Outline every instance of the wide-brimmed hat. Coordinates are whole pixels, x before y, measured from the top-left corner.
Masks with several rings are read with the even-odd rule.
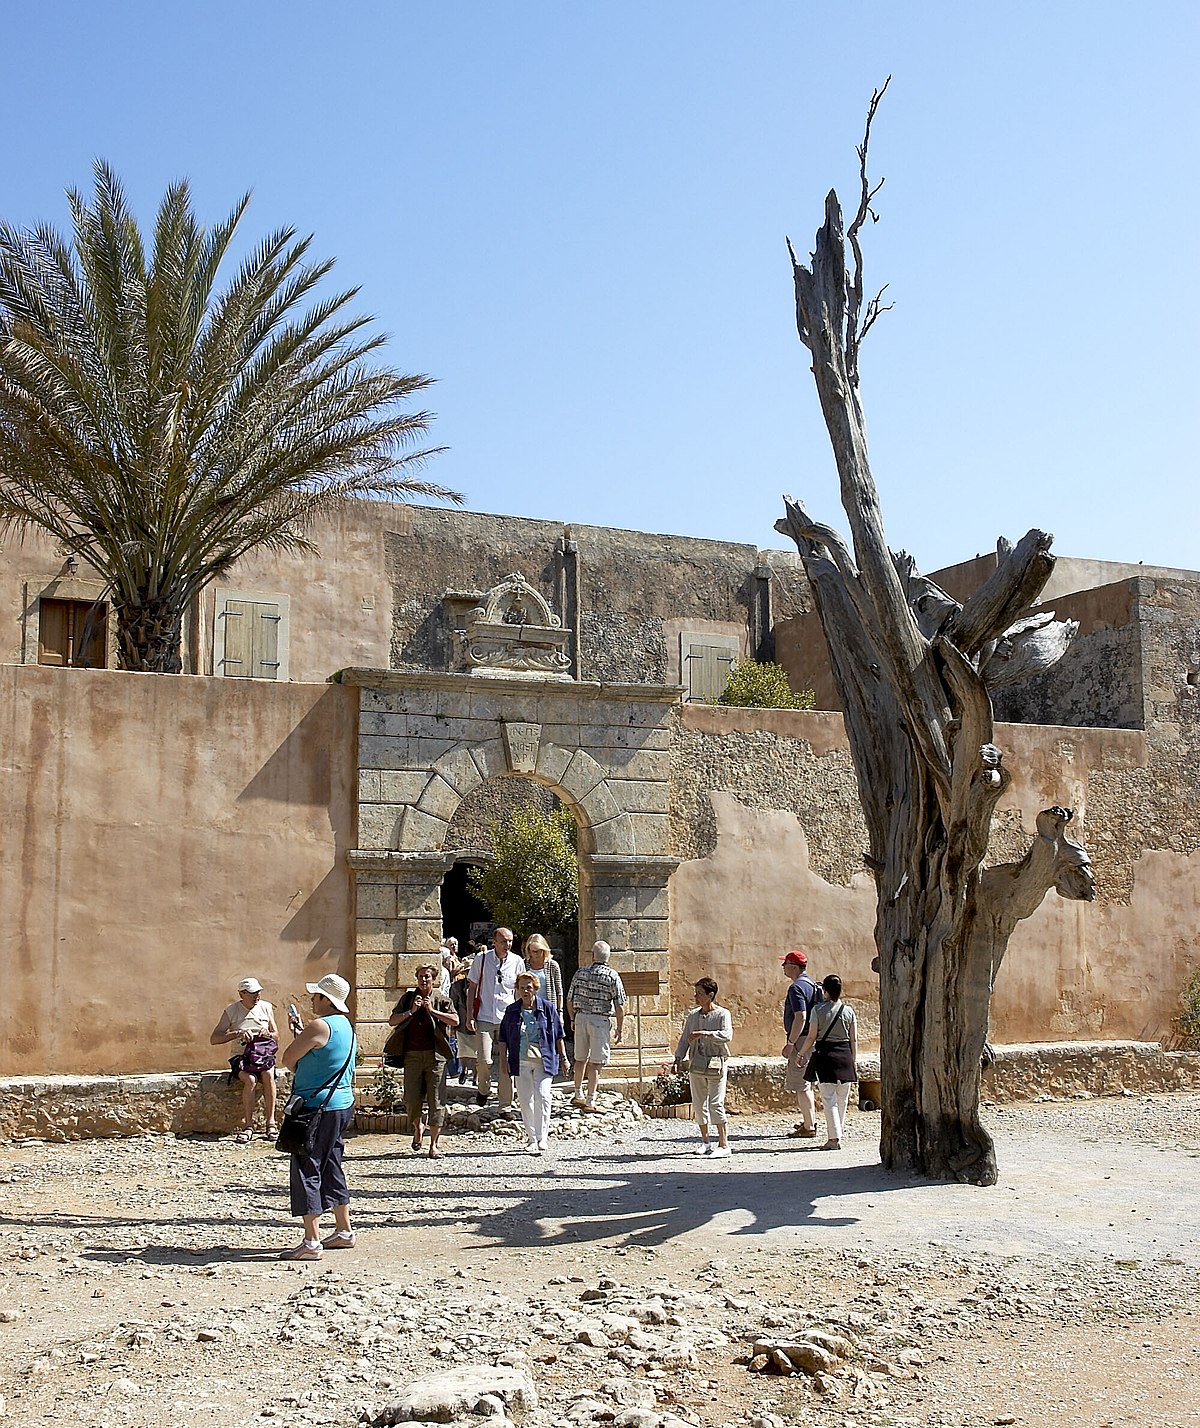
[[[348,1014],[349,1010],[347,1002],[351,987],[347,980],[336,974],[328,974],[315,983],[306,983],[306,989],[309,994],[320,994],[326,997],[338,1011]]]
[[[781,960],[781,965],[785,966],[790,965],[802,967],[806,967],[808,960],[806,954],[800,950],[793,950],[786,954]]]
[[[243,992],[254,994],[259,993],[263,990],[262,985],[255,977],[246,977],[239,982],[238,987],[239,994]]]

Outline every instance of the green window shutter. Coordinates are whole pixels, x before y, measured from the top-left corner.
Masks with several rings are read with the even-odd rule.
[[[226,677],[250,678],[252,663],[251,645],[252,633],[252,606],[250,601],[228,599],[219,617],[223,623],[224,649],[220,673]]]
[[[252,606],[251,677],[263,679],[277,679],[280,666],[279,655],[279,630],[281,618],[278,604],[256,603]]]
[[[689,702],[714,703],[724,691],[727,684],[730,670],[736,659],[736,652],[727,645],[708,644],[695,642],[690,644],[685,659],[686,671],[685,676]]]

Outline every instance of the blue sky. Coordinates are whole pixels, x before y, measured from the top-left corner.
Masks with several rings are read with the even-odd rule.
[[[88,185],[95,155],[117,167],[147,224],[167,182],[189,176],[200,212],[215,220],[249,187],[248,239],[285,223],[309,233],[390,336],[393,363],[436,376],[434,439],[452,448],[429,472],[478,509],[780,546],[773,528],[784,490],[804,498],[814,515],[843,526],[831,456],[794,320],[785,234],[806,254],[829,186],[854,204],[855,150],[871,88],[893,74],[872,145],[882,221],[867,234],[867,279],[897,304],[866,341],[862,388],[889,537],[931,570],[1038,525],[1055,532],[1058,553],[1198,568],[1196,454],[1198,444],[1196,86],[1200,55],[1192,3],[919,4],[693,3],[226,4],[21,6],[6,16],[5,149],[0,165],[0,213],[12,223],[65,222],[64,188]]]

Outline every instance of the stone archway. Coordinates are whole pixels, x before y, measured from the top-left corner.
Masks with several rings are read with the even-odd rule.
[[[659,971],[664,989],[668,980],[669,879],[678,862],[668,855],[667,719],[680,694],[677,689],[491,676],[349,670],[341,678],[360,689],[357,845],[348,857],[356,885],[356,982],[358,1023],[365,1052],[378,1052],[398,989],[409,984],[413,967],[436,951],[441,935],[440,882],[457,855],[445,847],[448,827],[462,799],[492,778],[517,775],[543,783],[571,807],[580,829],[580,942],[585,945],[599,936],[612,943],[617,968]],[[644,1004],[648,1037],[658,1041],[666,1035],[669,1004],[665,994]]]

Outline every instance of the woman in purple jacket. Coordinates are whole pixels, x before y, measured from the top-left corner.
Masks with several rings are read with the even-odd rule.
[[[562,1021],[554,1005],[538,995],[538,977],[526,972],[518,975],[515,986],[518,999],[507,1008],[499,1027],[499,1038],[504,1048],[509,1071],[516,1084],[529,1153],[540,1153],[547,1150],[551,1105],[551,1088],[554,1075],[569,1073]]]

